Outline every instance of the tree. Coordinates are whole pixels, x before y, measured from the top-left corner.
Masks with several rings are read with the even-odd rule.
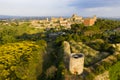
[[[75,33],[77,34],[79,32],[83,29],[84,25],[82,24],[72,24],[71,26],[71,30]]]

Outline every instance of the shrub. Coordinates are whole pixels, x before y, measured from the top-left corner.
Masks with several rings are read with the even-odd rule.
[[[104,66],[100,65],[98,65],[95,70],[94,72],[97,74],[100,74],[104,72],[105,70]]]
[[[95,76],[93,73],[90,73],[86,75],[85,80],[93,80]]]
[[[119,61],[109,69],[109,72],[110,80],[120,80],[120,71],[119,67],[120,65],[120,61]]]
[[[51,67],[47,69],[46,73],[46,77],[49,79],[51,79],[55,77],[55,72],[56,74],[57,68],[55,66],[51,66]]]
[[[109,62],[104,61],[100,64],[103,66],[104,66],[105,70],[108,70],[112,64]]]
[[[39,46],[34,43],[36,42],[31,42],[25,41],[23,42],[11,43],[0,46],[0,78],[2,78],[2,80],[8,79],[13,80],[36,80],[37,77],[40,73],[41,75],[42,69],[42,62],[43,62],[42,58],[42,54],[43,50]]]

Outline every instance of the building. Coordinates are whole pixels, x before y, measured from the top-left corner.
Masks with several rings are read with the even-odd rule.
[[[81,22],[82,18],[82,17],[75,14],[73,14],[71,18],[71,21],[77,22]]]
[[[72,53],[70,56],[69,69],[72,74],[79,75],[83,73],[84,65],[84,55],[80,53],[76,54],[77,53]]]
[[[91,26],[95,24],[97,18],[96,17],[95,15],[93,18],[85,18],[83,22],[84,25],[87,26]]]
[[[61,17],[57,18],[52,17],[50,21],[52,22],[56,22],[63,21],[65,19]]]
[[[55,18],[53,17],[50,19],[47,18],[42,20],[33,20],[31,21],[31,25],[36,27],[37,28],[43,28],[41,27],[46,28],[60,28],[62,26],[61,30],[62,29],[70,29],[71,28],[71,24],[82,24],[82,23],[86,26],[91,26],[95,24],[97,18],[95,17],[97,16],[95,16],[91,18],[84,18],[75,14],[73,14],[72,17],[68,18],[58,17],[60,18]]]

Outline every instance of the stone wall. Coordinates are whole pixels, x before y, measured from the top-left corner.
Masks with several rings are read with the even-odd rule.
[[[69,58],[71,53],[70,46],[69,42],[65,41],[63,43],[63,49],[64,55],[63,59],[64,57],[64,62],[66,69],[69,69]]]

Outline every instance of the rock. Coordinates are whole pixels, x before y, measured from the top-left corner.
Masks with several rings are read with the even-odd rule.
[[[97,76],[96,76],[94,80],[110,80],[109,77],[109,73],[110,72],[106,71],[104,73]]]
[[[118,51],[120,51],[120,44],[113,44],[113,47]]]

